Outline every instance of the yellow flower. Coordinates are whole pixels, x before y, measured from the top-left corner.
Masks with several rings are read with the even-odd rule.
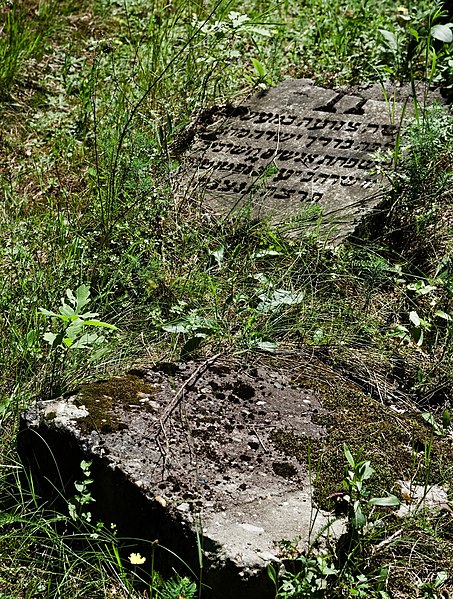
[[[131,553],[129,557],[129,560],[131,564],[136,565],[141,565],[145,563],[146,559],[146,557],[142,557],[140,553]]]

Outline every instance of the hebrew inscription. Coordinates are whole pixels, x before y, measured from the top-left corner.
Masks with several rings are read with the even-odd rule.
[[[393,146],[396,129],[389,119],[389,106],[378,86],[367,90],[329,90],[318,87],[308,80],[288,80],[279,86],[253,98],[249,102],[235,108],[227,118],[210,126],[202,132],[192,148],[188,163],[189,176],[182,177],[192,190],[195,182],[207,203],[219,214],[226,214],[241,207],[250,206],[256,216],[271,215],[275,222],[285,222],[304,213],[311,206],[318,206],[325,222],[330,226],[334,223],[341,238],[353,231],[361,217],[373,210],[380,202],[373,153]],[[399,124],[398,111],[402,109],[402,103],[392,106],[394,122]]]

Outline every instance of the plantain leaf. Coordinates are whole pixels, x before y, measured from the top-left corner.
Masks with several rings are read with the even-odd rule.
[[[400,501],[397,496],[392,495],[390,495],[386,497],[380,497],[372,498],[367,502],[371,505],[379,506],[383,507],[396,506],[400,505]]]
[[[450,23],[446,24],[440,24],[434,25],[431,29],[431,35],[433,38],[446,43],[451,43],[453,40],[453,35],[452,30],[453,24]]]

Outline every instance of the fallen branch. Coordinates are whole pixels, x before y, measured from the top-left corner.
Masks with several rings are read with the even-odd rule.
[[[159,420],[160,431],[166,436],[164,426],[166,422],[181,401],[187,388],[191,387],[208,366],[215,362],[218,358],[224,354],[224,352],[219,352],[202,363],[196,369],[186,381],[182,384],[169,404],[168,404]]]

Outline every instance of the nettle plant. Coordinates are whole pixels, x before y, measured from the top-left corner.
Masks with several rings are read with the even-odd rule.
[[[100,315],[94,312],[81,312],[89,302],[90,290],[88,286],[82,284],[76,291],[75,296],[71,289],[66,289],[66,295],[68,302],[62,297],[62,305],[59,309],[59,314],[40,307],[39,312],[44,315],[51,318],[60,323],[59,331],[55,332],[48,332],[44,334],[43,339],[54,349],[60,348],[66,351],[70,349],[92,349],[105,341],[106,337],[104,335],[92,330],[100,327],[105,329],[116,330],[115,326],[95,319]]]
[[[62,298],[59,312],[55,312],[39,307],[39,312],[45,316],[50,317],[55,330],[44,333],[43,338],[50,346],[54,353],[50,387],[52,393],[58,365],[63,370],[70,354],[75,350],[82,350],[91,351],[90,361],[94,361],[100,358],[107,350],[105,343],[107,339],[105,330],[117,330],[116,326],[97,320],[98,312],[83,311],[90,301],[90,288],[82,283],[74,293],[71,289],[66,289],[66,298]],[[100,333],[98,329],[102,329],[105,333]]]

